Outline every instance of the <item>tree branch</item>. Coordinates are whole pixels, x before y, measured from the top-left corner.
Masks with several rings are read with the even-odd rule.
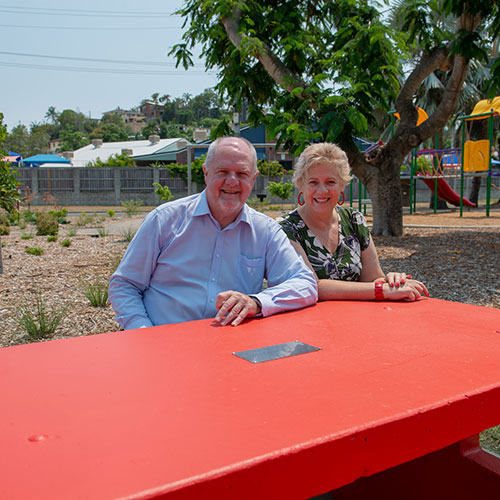
[[[290,93],[295,87],[305,87],[306,85],[304,81],[288,69],[271,50],[268,45],[260,40],[261,47],[256,47],[254,55],[260,62],[275,82]],[[227,16],[221,19],[221,21],[230,40],[236,48],[241,50],[244,45],[244,39],[249,37],[240,34],[239,20],[241,16],[241,8],[237,7],[233,11],[231,16]]]

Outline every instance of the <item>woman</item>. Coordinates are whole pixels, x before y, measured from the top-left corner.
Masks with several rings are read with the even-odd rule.
[[[351,178],[347,157],[343,150],[331,143],[319,143],[308,146],[298,158],[294,175],[294,181],[300,192],[298,208],[278,220],[296,250],[316,274],[320,300],[340,299],[349,300],[357,299],[400,300],[415,301],[423,295],[429,296],[426,286],[403,273],[389,273],[385,276],[381,268],[373,241],[363,215],[354,209],[341,207],[344,200],[344,188]]]

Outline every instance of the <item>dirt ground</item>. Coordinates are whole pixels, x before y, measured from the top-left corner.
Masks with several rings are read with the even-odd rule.
[[[110,207],[68,207],[70,224],[60,225],[59,242],[47,242],[47,237],[37,235],[35,226],[27,226],[23,229],[13,225],[10,235],[2,236],[4,273],[0,277],[0,347],[42,340],[29,337],[18,324],[19,309],[33,303],[39,295],[49,310],[65,306],[68,312],[52,338],[60,338],[116,331],[119,327],[109,304],[105,307],[93,307],[83,293],[82,282],[99,278],[106,283],[128,245],[127,234],[136,231],[150,207],[141,207],[144,212],[128,217],[120,211],[124,207],[113,207],[116,213],[112,219],[105,213]],[[427,211],[404,215],[404,236],[400,238],[378,236],[374,238],[383,270],[404,271],[425,282],[433,297],[500,308],[500,277],[498,271],[500,256],[500,209],[493,209],[489,217],[485,217],[484,210],[465,212],[461,218],[458,211],[448,211],[435,214]],[[92,221],[80,227],[77,223],[80,213],[85,211]],[[30,255],[25,252],[26,248],[35,246],[44,250],[43,255]],[[59,243],[64,238],[70,238],[71,245],[65,248]],[[276,218],[283,212],[279,209],[266,212]]]

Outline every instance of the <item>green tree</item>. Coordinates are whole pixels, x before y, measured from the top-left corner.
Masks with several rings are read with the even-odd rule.
[[[6,151],[0,147],[0,210],[1,209],[11,213],[16,211],[16,205],[20,197],[20,194],[18,190],[18,182],[15,175],[18,173],[12,170],[11,169],[8,163],[1,161],[1,159],[6,155]],[[3,114],[0,112],[0,146],[7,135],[7,131],[6,127],[3,123]],[[0,237],[0,274],[3,274],[3,264],[1,246],[1,235]]]
[[[54,106],[50,106],[45,114],[45,118],[49,120],[54,124],[58,121],[58,118],[59,114]]]
[[[500,13],[496,3],[489,1],[437,0],[433,2],[414,0],[402,14],[405,21],[404,31],[399,32],[391,28],[381,16],[379,6],[375,1],[297,2],[293,0],[248,0],[240,2],[229,0],[187,0],[178,12],[186,18],[187,29],[181,42],[170,51],[185,68],[193,64],[191,49],[197,44],[201,44],[207,69],[217,68],[219,76],[218,93],[232,97],[238,109],[247,103],[250,124],[265,123],[268,130],[286,149],[299,153],[310,141],[323,140],[339,143],[346,151],[354,174],[363,181],[373,202],[373,233],[402,235],[402,198],[399,169],[406,155],[414,148],[443,128],[455,108],[471,60],[484,58],[484,41],[477,27],[485,24],[490,35],[496,37],[500,28]],[[417,126],[416,91],[426,77],[438,69],[448,73],[441,103],[425,122]],[[355,136],[367,137],[369,130],[380,130],[380,119],[394,106],[402,118],[394,135],[387,143],[365,155],[356,147]],[[433,27],[431,19],[440,13],[454,17],[454,30]],[[491,93],[500,87],[500,64],[497,60],[492,67]],[[416,59],[410,59],[408,49],[417,40],[422,50]],[[410,71],[405,80],[402,70],[408,67]]]
[[[114,123],[106,122],[101,124],[92,131],[89,135],[90,139],[101,139],[105,142],[114,142],[127,141],[129,135],[123,126],[121,127]]]
[[[60,136],[61,142],[60,149],[63,151],[72,151],[80,148],[90,143],[89,139],[86,136],[83,132],[79,131],[75,131],[72,126],[68,126],[60,132]]]

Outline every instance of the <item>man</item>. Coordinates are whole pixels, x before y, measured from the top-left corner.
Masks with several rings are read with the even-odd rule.
[[[280,311],[299,308],[315,303],[317,299],[317,285],[313,274],[296,253],[278,224],[268,217],[248,207],[246,203],[258,174],[255,148],[243,138],[223,137],[210,144],[203,169],[207,188],[201,193],[160,205],[147,216],[128,248],[119,266],[110,280],[109,297],[116,314],[116,320],[125,330],[213,317],[218,324],[236,326],[245,318],[260,314],[267,316]],[[262,282],[265,277],[269,286],[262,291]]]

